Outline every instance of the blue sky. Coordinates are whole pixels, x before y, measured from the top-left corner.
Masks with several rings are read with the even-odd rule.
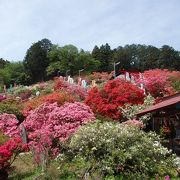
[[[0,0],[0,57],[12,61],[23,60],[27,50],[33,43],[44,38],[48,38],[55,44],[62,46],[69,44],[72,44],[85,50],[91,51],[95,45],[101,45],[108,42],[112,48],[114,48],[120,45],[122,46],[133,43],[140,44],[153,45],[159,47],[165,44],[172,46],[177,50],[180,50],[180,0],[90,0],[10,0]]]

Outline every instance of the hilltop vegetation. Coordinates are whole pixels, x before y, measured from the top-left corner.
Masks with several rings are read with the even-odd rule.
[[[112,49],[107,43],[99,47],[95,45],[91,53],[82,49],[78,51],[78,48],[73,45],[66,45],[62,47],[52,44],[50,40],[46,39],[43,39],[39,41],[34,43],[27,51],[24,59],[18,62],[10,62],[6,60],[0,59],[0,83],[8,86],[12,83],[24,84],[29,85],[40,81],[47,80],[57,75],[64,75],[64,76],[68,74],[73,76],[79,74],[79,70],[83,69],[83,74],[89,74],[93,72],[110,72],[114,70],[113,63],[116,62],[121,62],[118,64],[116,69],[118,74],[118,70],[138,71],[142,72],[146,70],[159,68],[160,69],[166,69],[176,71],[180,71],[180,52],[176,50],[172,47],[165,45],[160,48],[155,47],[150,45],[143,45],[137,44],[127,45],[123,47],[122,46]]]

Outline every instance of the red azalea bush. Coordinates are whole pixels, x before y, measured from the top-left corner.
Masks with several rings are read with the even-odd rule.
[[[73,96],[65,92],[54,92],[50,94],[42,97],[41,100],[42,98],[42,103],[46,102],[51,103],[57,102],[58,105],[62,105],[66,102],[74,102],[74,100]]]
[[[85,101],[87,105],[88,105],[92,108],[93,112],[98,113],[102,115],[104,115],[113,119],[120,119],[121,117],[121,113],[118,109],[119,106],[125,106],[123,105],[127,103],[134,104],[142,104],[144,99],[144,96],[143,91],[136,86],[130,83],[120,79],[116,79],[114,80],[108,81],[103,87],[102,89],[94,88],[90,90],[88,96]]]
[[[89,121],[91,121],[95,119],[94,115],[91,110],[88,106],[84,104],[79,102],[74,102],[76,103],[65,103],[63,106],[59,107],[57,103],[49,104],[51,103],[45,103],[40,106],[34,110],[30,112],[30,113],[27,117],[23,123],[28,133],[29,143],[30,147],[34,149],[36,156],[36,160],[39,161],[39,156],[36,155],[40,154],[42,152],[46,154],[46,155],[50,153],[48,152],[53,152],[55,155],[57,151],[56,147],[57,147],[55,143],[54,145],[55,140],[65,141],[71,135],[76,132],[79,127],[85,123]]]
[[[50,94],[43,96],[37,97],[29,101],[24,103],[24,109],[22,111],[24,116],[27,116],[31,110],[33,110],[42,104],[46,102],[51,103],[57,102],[59,104],[57,105],[62,105],[66,102],[74,102],[74,97],[71,95],[67,93],[62,91],[63,92],[54,92]]]
[[[27,145],[23,144],[22,139],[19,137],[15,137],[6,141],[5,143],[1,144],[0,145],[0,179],[6,179],[7,177],[7,171],[9,167],[10,167],[12,163],[15,159],[16,157],[20,152],[27,151],[28,149]],[[2,137],[2,133],[0,136]]]
[[[2,113],[4,114],[0,114],[0,129],[4,134],[10,136],[8,137],[13,137],[19,135],[20,131],[19,133],[18,124],[19,122],[14,114],[12,114]]]
[[[167,95],[169,95],[175,93],[175,92],[169,80],[170,74],[171,76],[171,72],[165,69],[152,69],[154,70],[149,70],[144,72],[142,78],[138,80],[139,83],[143,83],[144,85],[146,90],[154,97],[161,97]]]
[[[56,78],[55,80],[54,89],[55,91],[63,89],[64,85],[64,80],[60,78]]]

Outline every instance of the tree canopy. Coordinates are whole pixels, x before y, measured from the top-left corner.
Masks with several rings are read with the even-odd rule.
[[[30,76],[32,84],[33,83],[39,81],[41,81],[45,79],[46,77],[46,69],[49,64],[49,59],[47,55],[50,50],[51,50],[52,46],[52,44],[50,40],[46,39],[42,39],[42,40],[35,43],[28,49],[25,57],[24,61],[23,61],[25,69],[28,75]]]
[[[32,44],[27,51],[24,59],[22,62],[14,63],[0,58],[0,77],[1,84],[7,84],[12,83],[9,81],[17,81],[23,84],[31,84],[39,81],[46,80],[53,77],[57,75],[78,75],[79,71],[83,69],[84,74],[95,72],[110,72],[114,70],[113,64],[119,62],[116,66],[116,76],[122,70],[134,71],[138,71],[142,72],[147,70],[159,68],[160,69],[166,69],[174,71],[180,71],[180,51],[175,50],[174,48],[167,45],[164,45],[160,48],[151,45],[131,44],[132,45],[119,46],[116,48],[112,49],[108,43],[104,44],[100,46],[95,45],[92,52],[84,51],[83,49],[79,50],[76,46],[72,45],[59,46],[51,43],[51,41],[46,38]]]
[[[87,52],[83,50],[79,51],[78,52],[78,48],[72,45],[67,45],[63,47],[58,47],[60,46],[54,45],[52,49],[48,54],[49,60],[50,58],[50,63],[48,67],[47,68],[47,73],[50,74],[59,71],[63,74],[65,75],[67,71],[68,73],[72,75],[77,75],[79,70],[83,69],[87,72],[97,71],[100,63],[99,61],[94,59],[91,54],[90,52]]]

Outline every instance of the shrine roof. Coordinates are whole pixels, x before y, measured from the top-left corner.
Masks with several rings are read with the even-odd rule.
[[[137,116],[141,116],[148,113],[156,111],[165,109],[169,107],[174,106],[177,104],[179,105],[180,103],[180,93],[176,93],[178,94],[175,94],[171,96],[164,97],[161,102],[157,103],[158,104],[153,105],[146,109],[136,114]]]

